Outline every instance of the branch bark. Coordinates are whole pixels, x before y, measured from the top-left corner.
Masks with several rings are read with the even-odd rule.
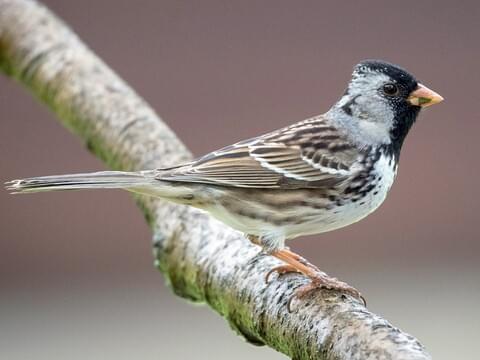
[[[240,234],[194,209],[171,204],[152,198],[138,197],[137,201],[154,233],[154,252],[157,266],[166,277],[175,293],[196,302],[205,302],[226,319],[233,328],[250,342],[259,345],[267,345],[295,359],[375,359],[418,360],[431,358],[418,341],[368,310],[355,299],[327,291],[318,292],[291,314],[287,311],[286,302],[296,288],[306,281],[301,275],[289,275],[265,285],[264,275],[272,266],[279,265],[277,260],[267,256],[254,258],[259,251]],[[82,43],[80,39],[60,20],[40,3],[27,0],[0,0],[0,68],[8,75],[19,81],[53,110],[64,125],[83,139],[90,150],[113,168],[127,170],[146,169],[176,164],[190,159],[191,154],[148,105],[125,83]]]

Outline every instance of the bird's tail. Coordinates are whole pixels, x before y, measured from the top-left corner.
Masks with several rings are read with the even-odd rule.
[[[95,189],[112,189],[119,188],[134,191],[138,189],[153,187],[159,181],[155,179],[154,171],[131,172],[112,171],[104,171],[100,172],[47,176],[27,178],[10,181],[5,184],[7,189],[13,193],[28,193],[49,191],[64,190]]]

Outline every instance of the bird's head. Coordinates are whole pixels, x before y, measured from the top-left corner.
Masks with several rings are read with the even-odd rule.
[[[413,124],[421,108],[438,103],[443,100],[441,96],[418,82],[412,74],[397,66],[380,60],[366,60],[358,64],[354,69],[351,80],[345,93],[330,111],[331,118],[344,128],[353,141],[362,146],[377,145],[390,145],[400,148],[406,135]]]

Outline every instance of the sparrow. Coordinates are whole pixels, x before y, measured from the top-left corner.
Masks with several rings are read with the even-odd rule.
[[[404,140],[422,108],[441,102],[442,97],[417,81],[413,75],[396,65],[381,60],[365,60],[356,65],[347,88],[338,101],[325,113],[277,130],[211,152],[191,162],[173,167],[135,172],[107,171],[82,174],[36,177],[6,182],[7,189],[14,193],[25,193],[56,190],[119,188],[199,208],[233,228],[244,233],[249,240],[262,248],[264,252],[281,260],[285,264],[276,267],[266,274],[267,283],[272,273],[282,274],[292,272],[302,273],[311,280],[295,290],[294,298],[301,298],[315,289],[337,290],[365,301],[359,291],[344,282],[329,276],[284,245],[286,240],[301,236],[321,233],[344,227],[360,220],[376,210],[385,199],[396,177],[400,153]]]

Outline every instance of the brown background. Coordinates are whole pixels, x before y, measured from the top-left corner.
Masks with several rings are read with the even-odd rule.
[[[314,1],[186,1],[50,0],[45,2],[80,34],[81,38],[153,105],[196,155],[327,110],[344,89],[353,65],[364,58],[382,58],[402,65],[446,98],[445,102],[424,112],[406,142],[397,182],[384,206],[366,220],[336,232],[295,241],[289,245],[329,272],[351,283],[366,293],[371,309],[421,339],[436,359],[475,358],[478,333],[480,292],[479,189],[478,149],[480,89],[479,2],[405,1],[328,2]],[[225,322],[206,308],[193,306],[173,296],[152,264],[149,230],[128,194],[118,191],[59,193],[12,197],[0,190],[0,358],[5,359],[159,359],[163,358],[232,359],[284,359],[284,355],[242,343],[228,328]],[[0,76],[0,179],[104,169],[103,165],[85,150],[85,146],[54,121],[54,116],[14,82]]]

